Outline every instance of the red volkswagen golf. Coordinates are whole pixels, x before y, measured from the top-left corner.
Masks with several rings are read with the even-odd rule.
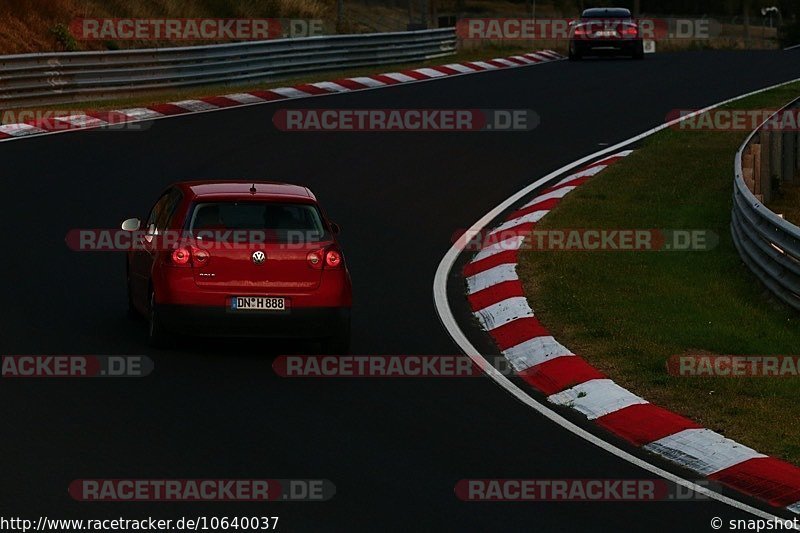
[[[336,236],[340,228],[327,219],[310,190],[305,187],[281,183],[232,181],[228,182],[183,182],[172,185],[158,199],[144,225],[136,218],[123,221],[122,230],[137,232],[138,246],[127,254],[127,286],[130,312],[148,317],[150,343],[161,346],[175,333],[209,336],[251,336],[321,340],[325,353],[348,353],[350,336],[351,280]]]

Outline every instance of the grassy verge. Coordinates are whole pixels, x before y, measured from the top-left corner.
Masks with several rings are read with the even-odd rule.
[[[385,65],[343,70],[322,72],[295,78],[272,81],[265,81],[225,86],[219,85],[200,86],[182,89],[156,91],[136,94],[128,97],[84,102],[79,103],[37,107],[38,110],[107,110],[146,106],[153,104],[220,95],[228,93],[241,92],[291,86],[300,84],[334,80],[340,78],[372,75],[384,72],[391,72],[414,68],[451,63],[508,56],[543,49],[517,46],[486,46],[480,49],[459,51],[456,55],[442,57],[423,62],[389,65]],[[11,117],[0,116],[0,122],[7,123],[13,121],[14,113],[10,113]]]
[[[522,254],[519,273],[536,314],[560,341],[627,388],[650,401],[683,414],[716,431],[765,453],[769,453],[800,465],[800,427],[799,378],[690,378],[669,376],[665,364],[670,355],[687,353],[800,355],[800,315],[772,301],[737,256],[729,231],[732,187],[733,157],[746,134],[666,130],[649,138],[641,148],[567,196],[557,209],[542,221],[537,229],[578,228],[647,228],[712,230],[720,236],[719,246],[707,252],[529,252]],[[738,108],[778,108],[800,94],[800,84],[793,84],[732,104]]]

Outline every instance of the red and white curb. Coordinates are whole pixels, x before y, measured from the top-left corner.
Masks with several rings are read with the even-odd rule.
[[[495,70],[530,66],[565,59],[561,55],[551,50],[545,50],[502,58],[448,64],[366,76],[303,84],[296,86],[229,94],[153,105],[145,107],[122,109],[107,111],[89,111],[84,114],[33,120],[24,123],[0,125],[0,141],[10,140],[63,131],[75,131],[156,119],[192,113],[206,112],[235,107],[262,104],[277,101],[388,87],[401,84],[418,82]]]
[[[525,295],[516,271],[519,248],[538,222],[554,208],[564,196],[609,166],[630,154],[626,149],[587,166],[556,183],[506,217],[504,222],[488,232],[488,241],[464,268],[469,303],[482,328],[488,332],[520,378],[536,390],[547,395],[548,402],[574,409],[606,430],[631,443],[692,471],[777,507],[782,507],[800,514],[800,468],[760,453],[665,409],[656,406],[620,386],[559,343],[539,322]],[[503,240],[492,242],[491,234],[502,232]]]

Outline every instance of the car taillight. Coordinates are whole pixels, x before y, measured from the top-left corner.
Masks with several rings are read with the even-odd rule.
[[[209,254],[206,250],[194,247],[192,247],[191,251],[192,255],[192,259],[199,267],[207,263],[209,258]]]
[[[323,265],[323,259],[324,249],[320,249],[307,253],[307,260],[311,268],[318,269],[322,269]]]
[[[175,265],[180,266],[188,266],[191,258],[191,253],[188,247],[179,247],[173,251],[172,256],[172,260]]]
[[[317,250],[307,253],[307,260],[310,267],[314,269],[321,269],[325,268],[332,269],[337,269],[342,267],[342,256],[340,251],[335,248],[323,249],[325,248]]]
[[[210,255],[208,251],[197,247],[189,245],[190,246],[181,246],[173,250],[171,256],[172,265],[180,267],[192,267],[190,266],[200,267],[205,265],[209,262]]]
[[[576,27],[574,34],[574,35],[579,36],[584,36],[588,35],[589,31],[587,26],[578,26],[580,27]]]
[[[627,25],[622,28],[621,33],[623,36],[630,37],[634,37],[638,35],[638,27],[630,25]]]
[[[336,250],[329,250],[326,254],[325,259],[325,263],[327,267],[332,268],[338,268],[341,264],[341,254]]]

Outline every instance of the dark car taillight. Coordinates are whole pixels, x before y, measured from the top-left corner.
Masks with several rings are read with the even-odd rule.
[[[325,256],[325,261],[326,267],[331,268],[340,268],[342,260],[340,252],[338,250],[332,249],[333,250],[328,250]]]
[[[178,267],[190,267],[194,266],[198,267],[207,264],[210,256],[209,252],[194,246],[180,246],[173,250],[171,256],[171,265]]]
[[[182,267],[186,266],[190,266],[191,256],[191,250],[187,247],[180,247],[175,249],[172,253],[171,257],[173,265]]]
[[[192,256],[192,260],[198,265],[196,266],[201,266],[207,263],[209,259],[209,254],[206,250],[194,247],[191,248]]]
[[[638,36],[638,26],[628,24],[623,26],[620,32],[623,37],[634,37]]]
[[[342,267],[342,254],[335,246],[327,248],[323,248],[307,253],[307,260],[310,267],[317,270],[325,268],[330,269],[337,269]]]
[[[320,249],[307,253],[307,260],[310,267],[314,269],[322,269],[323,265],[323,261],[324,249]]]

